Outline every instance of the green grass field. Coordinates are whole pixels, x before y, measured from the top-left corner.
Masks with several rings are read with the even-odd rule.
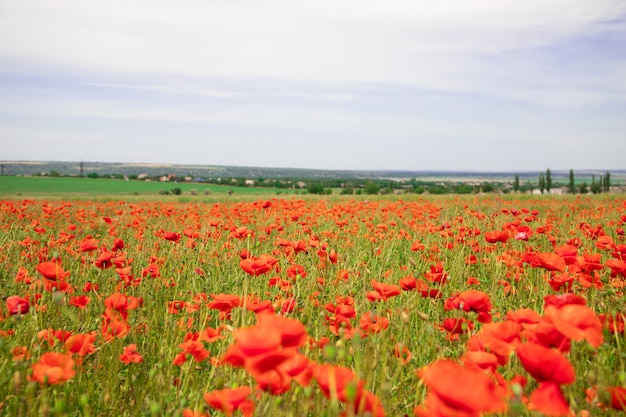
[[[209,184],[162,182],[128,181],[115,179],[66,177],[30,177],[0,176],[0,197],[50,197],[59,196],[66,197],[78,196],[99,197],[140,196],[158,196],[162,190],[171,192],[173,188],[181,188],[183,196],[191,196],[194,189],[198,196],[205,196],[207,191],[212,195],[228,195],[231,190],[233,195],[257,196],[270,194],[293,194],[296,190],[284,190],[242,187]]]

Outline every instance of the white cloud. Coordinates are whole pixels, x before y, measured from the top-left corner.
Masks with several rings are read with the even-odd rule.
[[[397,83],[444,88],[448,82],[471,89],[468,80],[463,79],[463,69],[480,67],[473,54],[480,53],[497,54],[549,44],[582,32],[599,30],[603,21],[626,14],[626,4],[620,0],[538,0],[412,1],[322,1],[312,2],[290,1],[132,1],[63,1],[5,0],[0,7],[0,56],[5,62],[39,64],[70,71],[95,71],[103,73],[168,73],[188,76],[269,79],[320,82],[368,82]],[[461,74],[461,81],[454,81]]]
[[[442,161],[460,168],[468,166],[478,146],[488,146],[503,168],[508,166],[507,157],[518,153],[521,168],[531,160],[545,165],[535,150],[520,150],[520,142],[547,149],[545,158],[560,157],[561,148],[572,140],[577,145],[568,154],[582,162],[594,144],[602,140],[619,150],[625,125],[616,116],[626,103],[626,55],[619,41],[626,36],[626,3],[622,0],[389,0],[254,1],[250,0],[145,0],[100,2],[93,0],[1,0],[0,5],[0,88],[0,130],[8,120],[22,140],[39,135],[61,143],[64,133],[61,127],[51,131],[23,128],[36,120],[51,118],[98,128],[98,138],[172,141],[172,133],[158,131],[153,125],[173,124],[178,136],[204,137],[197,131],[228,132],[223,158],[240,158],[241,165],[254,161],[266,141],[274,149],[289,149],[289,141],[312,141],[326,150],[285,154],[284,158],[311,167],[306,158],[337,166],[354,154],[360,157],[351,168],[367,168],[368,163],[410,168],[412,153],[448,154]],[[248,143],[249,161],[235,152],[238,143]],[[78,142],[84,133],[68,127],[68,137]],[[596,155],[594,161],[616,157],[616,151],[609,156]],[[278,154],[273,164],[287,167]],[[157,158],[159,148],[154,148],[151,158]],[[13,84],[13,76],[25,78]],[[162,158],[175,155],[171,149]]]

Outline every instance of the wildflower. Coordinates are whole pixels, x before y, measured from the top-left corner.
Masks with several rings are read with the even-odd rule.
[[[19,315],[28,313],[30,306],[29,301],[25,298],[17,296],[9,296],[6,300],[6,307],[9,315]]]
[[[235,410],[239,409],[243,411],[248,410],[248,412],[243,412],[244,416],[251,416],[254,408],[253,403],[248,398],[251,392],[250,387],[242,387],[238,388],[230,388],[219,390],[217,390],[204,394],[204,400],[209,406],[217,410],[224,412],[227,416],[231,416]]]
[[[501,392],[487,374],[477,368],[463,366],[449,360],[441,359],[417,371],[417,375],[421,378],[429,389],[425,403],[425,407],[418,407],[415,411],[415,416],[430,416],[433,409],[444,408],[450,411],[447,415],[478,415],[483,412],[502,412],[506,410],[506,403],[501,396]]]
[[[75,334],[71,336],[66,340],[64,345],[67,352],[73,354],[80,356],[85,356],[91,354],[97,350],[94,344],[95,338],[95,334],[90,333],[88,334]]]
[[[137,352],[137,348],[136,344],[132,344],[127,346],[123,348],[123,353],[119,355],[119,359],[124,363],[128,365],[128,364],[133,363],[139,363],[143,362],[143,357]]]
[[[528,406],[529,410],[533,410],[538,411],[548,416],[570,416],[570,410],[566,399],[564,397],[559,384],[548,382],[540,382],[539,387],[531,393]]]
[[[60,384],[72,378],[76,374],[73,368],[74,362],[69,355],[55,352],[49,352],[42,355],[38,362],[32,365],[33,372],[30,378],[33,381],[39,382],[41,384]]]
[[[545,347],[538,344],[529,342],[521,344],[516,348],[517,355],[525,369],[539,382],[549,382],[557,384],[569,384],[575,381],[575,372],[573,367],[566,357],[557,351]]]

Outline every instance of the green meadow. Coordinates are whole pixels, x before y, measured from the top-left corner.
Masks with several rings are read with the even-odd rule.
[[[277,190],[273,189],[255,188],[208,184],[192,183],[160,182],[150,182],[142,181],[98,178],[62,177],[34,177],[0,176],[0,197],[62,197],[80,196],[95,197],[144,196],[156,196],[164,192],[172,193],[173,189],[178,188],[182,191],[181,195],[191,196],[192,191],[199,196],[218,194],[222,196],[237,195],[254,196],[271,194],[277,194]],[[295,190],[280,190],[281,194],[295,193]]]

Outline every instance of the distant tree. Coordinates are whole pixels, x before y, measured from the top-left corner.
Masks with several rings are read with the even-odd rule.
[[[588,186],[586,182],[584,182],[580,185],[579,190],[579,192],[582,194],[587,194],[589,190],[588,191]]]
[[[324,188],[320,183],[310,182],[307,186],[307,190],[309,194],[324,194]]]
[[[516,192],[518,192],[520,189],[520,180],[519,175],[516,174],[514,178],[513,186],[513,190]]]
[[[461,184],[457,186],[456,186],[454,190],[456,194],[471,194],[473,191],[474,193],[474,188],[471,186],[467,184]]]
[[[364,192],[369,195],[378,194],[380,190],[380,188],[379,184],[373,181],[370,181],[366,183],[364,188]]]
[[[538,182],[538,187],[541,193],[542,194],[543,194],[546,187],[546,182],[545,177],[543,172],[541,172],[539,173]]]
[[[176,187],[171,190],[171,192],[172,194],[177,195],[181,195],[182,193],[182,189],[178,187]]]
[[[547,192],[549,193],[552,187],[552,182],[551,171],[549,168],[546,170],[545,179],[545,184]]]
[[[600,178],[600,180],[596,182],[596,178],[595,175],[596,174],[592,175],[592,181],[590,189],[593,194],[597,194],[601,192],[602,192],[602,178]]]
[[[569,182],[568,189],[571,194],[575,193],[575,186],[574,173],[573,169],[570,169],[569,174]]]
[[[449,190],[446,186],[437,184],[437,185],[430,186],[428,189],[429,194],[439,195],[442,194],[448,194]]]
[[[493,184],[485,182],[484,184],[483,182],[481,186],[482,192],[487,193],[494,192],[495,190],[495,188]]]
[[[602,188],[604,192],[609,192],[610,190],[610,172],[607,171],[605,175],[602,180]]]
[[[99,177],[99,174],[95,172],[91,172],[87,174],[87,177],[90,178],[95,179]]]
[[[60,177],[60,173],[59,172],[55,170],[51,170],[49,173],[49,176],[54,177]]]

